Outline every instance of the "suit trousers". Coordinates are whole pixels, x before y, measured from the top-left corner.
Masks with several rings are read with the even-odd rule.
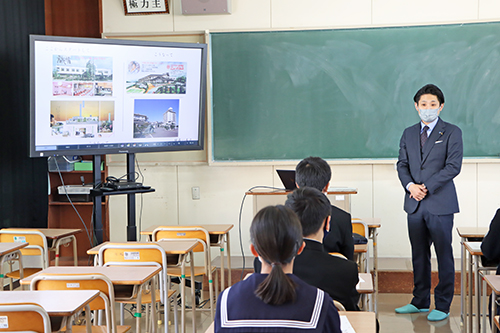
[[[414,213],[408,215],[408,231],[412,249],[412,257],[414,280],[413,298],[411,304],[421,309],[430,307],[431,273],[431,245],[434,244],[434,248],[437,256],[439,282],[434,290],[435,308],[448,314],[454,293],[455,271],[452,244],[453,214],[443,215],[432,215],[426,208],[426,200],[424,199]]]

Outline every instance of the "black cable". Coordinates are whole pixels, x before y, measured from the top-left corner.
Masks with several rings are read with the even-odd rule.
[[[78,211],[74,205],[68,193],[67,194],[67,189],[64,182],[61,171],[60,170],[57,159],[55,159],[55,163],[61,182],[66,196],[69,202],[73,208],[80,220],[84,227],[89,240],[89,242],[92,246],[92,242],[89,231],[83,220],[83,219]],[[55,157],[50,157],[53,158]]]
[[[243,265],[241,274],[240,279],[240,281],[243,280],[243,276],[245,268],[245,258],[243,246],[242,242],[241,223],[241,219],[243,206],[247,195],[247,193],[245,193],[240,206],[239,219],[238,223],[240,247],[243,259]],[[253,192],[251,191],[257,188],[269,189],[278,190],[286,190],[283,188],[279,188],[267,186],[255,186],[250,188],[247,192]]]

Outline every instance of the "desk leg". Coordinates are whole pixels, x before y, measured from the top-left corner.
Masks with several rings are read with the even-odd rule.
[[[228,287],[232,285],[232,279],[231,272],[232,268],[231,267],[231,261],[230,240],[229,233],[227,233],[223,236],[225,236],[227,253],[228,269]],[[216,296],[218,296],[217,294]],[[222,292],[222,289],[221,290]]]
[[[72,333],[73,316],[68,316],[66,322],[66,333]]]
[[[378,318],[378,310],[377,306],[378,300],[378,262],[377,241],[377,228],[374,228],[372,232],[373,252],[373,264],[374,284],[374,288],[375,290],[372,301],[373,305],[374,312],[376,313],[376,317]]]
[[[494,321],[494,318],[496,314],[497,310],[497,301],[496,303],[497,297],[497,295],[493,290],[492,295],[492,309],[491,316],[490,320],[492,329],[492,333],[497,333],[498,331],[498,329]]]
[[[472,294],[473,288],[473,269],[472,254],[468,253],[468,269],[469,281],[467,289],[468,289],[467,295],[468,297],[468,331],[466,332],[472,332],[473,318],[473,292]]]
[[[467,310],[465,292],[467,280],[466,267],[466,262],[465,264],[466,258],[466,250],[464,245],[465,239],[464,237],[461,237],[461,293],[461,321],[463,328],[463,332],[468,332],[467,327]]]
[[[190,260],[191,280],[191,287],[192,295],[191,293],[192,299],[192,319],[193,333],[196,333],[196,310],[195,289],[195,284],[194,263],[194,254],[192,250],[190,253]]]
[[[91,312],[89,304],[88,303],[85,307],[85,314],[86,328],[86,332],[88,333],[92,333],[92,329],[91,316],[90,314]]]
[[[476,316],[477,332],[480,332],[481,310],[480,306],[481,300],[481,285],[478,266],[479,256],[473,256],[474,264],[474,274],[476,298]]]
[[[481,277],[482,287],[481,299],[482,305],[482,311],[485,313],[482,313],[482,332],[485,333],[486,331],[486,324],[487,312],[486,297],[487,299],[486,292],[487,288],[485,278],[484,280],[484,276]],[[487,274],[487,271],[483,271],[483,274]]]
[[[74,262],[74,266],[78,266],[77,242],[76,237],[73,235],[71,236],[73,241],[72,240],[73,250]]]
[[[142,290],[143,286],[139,286],[141,287],[139,288],[136,302],[136,311],[135,315],[136,319],[136,332],[139,333],[141,332],[141,326],[142,306]]]
[[[24,269],[22,259],[22,254],[19,250],[18,257],[19,258],[18,263],[20,276],[19,283],[21,287],[21,290],[24,290],[24,285],[21,285],[20,281],[24,278]],[[2,282],[2,291],[4,286]]]
[[[156,277],[153,277],[151,281],[151,327],[152,325],[151,330],[152,333],[156,333],[157,324],[156,315]],[[165,304],[164,306],[164,311],[167,312],[168,310],[167,306]],[[163,324],[168,327],[168,322],[167,322]],[[167,301],[164,302],[167,303]]]
[[[224,235],[220,235],[219,244],[220,248],[221,266],[220,278],[221,280],[221,291],[225,289],[225,276],[224,261],[225,257],[224,252]],[[213,301],[211,300],[210,300],[211,302]]]
[[[185,263],[186,257],[184,257],[182,261],[181,268],[181,333],[185,333],[186,328],[185,315],[185,299],[186,295],[185,290]]]

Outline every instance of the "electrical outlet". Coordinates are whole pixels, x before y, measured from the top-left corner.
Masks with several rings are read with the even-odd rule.
[[[195,200],[200,200],[200,187],[196,186],[194,187],[192,187],[192,199]]]

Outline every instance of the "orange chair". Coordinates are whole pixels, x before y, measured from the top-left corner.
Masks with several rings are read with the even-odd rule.
[[[30,286],[31,290],[96,290],[100,291],[100,297],[92,301],[89,305],[91,310],[104,310],[106,318],[106,326],[92,326],[92,332],[124,333],[130,330],[132,326],[117,326],[115,320],[115,301],[113,284],[105,275],[99,274],[39,274],[32,279]],[[86,326],[73,326],[72,329],[74,333],[86,332]]]
[[[0,303],[0,317],[2,320],[0,327],[0,332],[25,332],[48,333],[52,332],[50,319],[47,313],[40,305],[33,303]]]
[[[153,231],[152,238],[153,242],[165,240],[198,240],[198,245],[193,250],[193,252],[202,252],[204,255],[204,266],[195,266],[194,271],[194,276],[207,276],[209,284],[209,295],[210,311],[212,319],[214,318],[214,287],[212,275],[216,271],[216,267],[211,266],[212,259],[210,253],[210,237],[208,231],[202,227],[198,226],[160,226]],[[168,271],[168,275],[183,278],[180,265],[172,266],[169,265]],[[190,284],[194,287],[194,281]]]
[[[368,239],[369,238],[368,229],[366,223],[360,220],[352,220],[352,225],[353,233],[356,233]],[[359,255],[358,254],[356,262],[357,261],[360,268],[360,272],[364,272],[368,273],[370,269],[368,264],[369,256],[368,252],[366,252]]]
[[[36,273],[48,267],[49,263],[48,256],[48,251],[49,251],[45,235],[36,229],[27,229],[5,228],[0,230],[0,242],[16,242],[29,243],[28,246],[20,250],[23,256],[38,256],[40,259],[40,267],[35,267],[23,268],[23,276],[21,276],[20,270],[13,271],[12,264],[14,260],[19,260],[19,258],[9,261],[9,266],[10,272],[4,275],[10,279],[10,290],[14,289],[12,283],[13,279],[21,279]]]
[[[98,254],[99,266],[127,265],[156,266],[162,267],[162,271],[160,274],[160,289],[155,291],[155,301],[164,304],[164,321],[165,333],[168,333],[169,313],[169,308],[170,300],[173,300],[174,308],[174,318],[175,332],[178,332],[177,304],[176,299],[177,295],[177,291],[168,289],[167,276],[167,256],[164,249],[157,244],[153,243],[108,243],[101,247]],[[121,324],[123,324],[123,304],[135,304],[138,291],[135,289],[130,297],[116,297],[116,301],[122,304]],[[141,304],[152,304],[151,291],[143,289],[141,295]],[[145,321],[149,322],[148,317]]]

